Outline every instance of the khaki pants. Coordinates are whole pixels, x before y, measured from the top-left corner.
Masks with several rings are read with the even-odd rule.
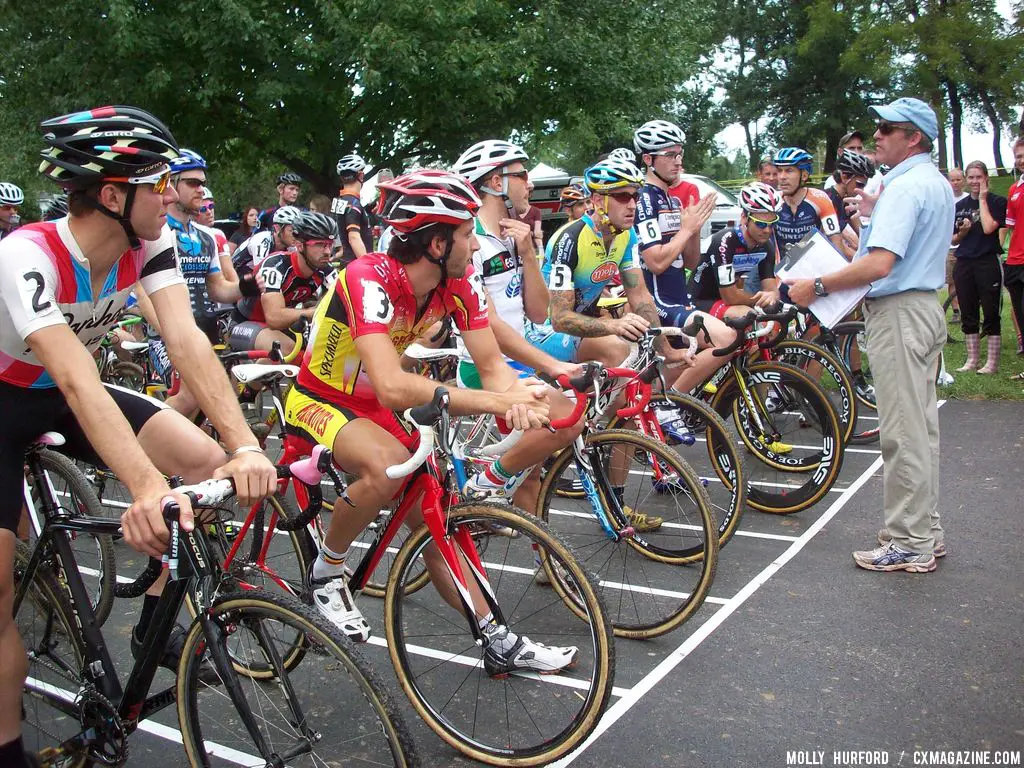
[[[938,359],[946,339],[944,316],[935,292],[910,291],[864,302],[867,343],[876,394],[882,456],[884,464],[884,521],[895,543],[902,549],[918,553],[930,553],[943,536],[938,511],[940,441],[935,382]]]

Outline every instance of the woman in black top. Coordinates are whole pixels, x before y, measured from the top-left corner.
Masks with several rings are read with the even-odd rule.
[[[232,253],[238,246],[251,237],[258,227],[260,210],[255,206],[250,205],[245,208],[242,216],[240,225],[229,241],[233,245],[230,249]]]
[[[967,184],[970,194],[957,202],[952,244],[958,246],[953,276],[961,312],[961,321],[967,347],[967,361],[958,371],[976,371],[981,374],[994,374],[998,369],[1001,347],[1000,310],[1002,283],[1002,275],[999,256],[1002,252],[997,231],[1005,225],[1007,199],[988,192],[988,169],[982,161],[974,161],[965,166]],[[978,369],[980,349],[979,321],[982,310],[984,314],[982,329],[987,337],[988,358],[984,367]]]

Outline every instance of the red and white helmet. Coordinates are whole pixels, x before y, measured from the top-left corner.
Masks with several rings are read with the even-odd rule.
[[[739,196],[740,207],[747,213],[777,213],[782,209],[783,200],[781,192],[767,184],[760,182],[754,182],[744,186],[740,191]]]
[[[528,156],[522,148],[509,142],[501,140],[487,140],[476,143],[461,155],[452,168],[453,172],[463,176],[475,185],[487,174],[513,162],[520,161],[525,163],[529,160]]]
[[[468,181],[457,173],[425,169],[408,173],[378,185],[381,195],[377,211],[389,225],[399,232],[407,234],[438,223],[456,226],[474,218],[481,205],[480,197]]]

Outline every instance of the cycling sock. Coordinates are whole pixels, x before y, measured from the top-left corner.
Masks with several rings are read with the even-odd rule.
[[[514,477],[514,474],[507,471],[501,464],[500,458],[486,468],[482,476],[497,486],[503,486]]]
[[[504,635],[498,634],[489,637],[490,642],[500,654],[506,653],[512,649],[518,640],[518,635],[506,627]],[[480,629],[484,631],[492,624],[494,620],[493,613],[488,613],[486,616],[478,620]]]
[[[22,737],[20,736],[15,739],[0,746],[0,765],[11,766],[29,765],[23,744]]]
[[[143,605],[135,628],[137,638],[141,641],[147,630],[158,605],[160,597],[146,594],[144,598]]]
[[[339,554],[329,549],[326,544],[322,544],[319,554],[313,565],[312,574],[314,579],[330,578],[341,575],[344,571],[344,566],[346,554],[344,553]]]

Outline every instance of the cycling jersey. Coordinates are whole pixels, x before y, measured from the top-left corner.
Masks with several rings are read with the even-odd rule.
[[[775,233],[781,247],[797,243],[816,228],[827,237],[839,234],[841,230],[835,208],[829,195],[822,190],[807,187],[802,200],[794,210],[789,203],[784,201],[780,214],[780,218],[775,227]]]
[[[669,188],[668,194],[678,200],[681,208],[688,207],[697,203],[700,199],[700,192],[698,187],[694,184],[688,181],[681,179],[677,184]]]
[[[646,184],[641,188],[636,214],[635,230],[639,243],[639,254],[650,248],[668,243],[680,231],[681,213],[678,200],[656,185]],[[687,288],[683,257],[681,253],[661,274],[656,274],[648,269],[642,258],[638,259],[648,288],[660,312],[672,313],[691,304]]]
[[[180,222],[175,217],[167,215],[167,224],[174,236],[174,250],[185,282],[188,287],[193,314],[198,319],[211,317],[213,312],[213,303],[209,297],[207,289],[208,275],[221,272],[215,237],[210,229],[190,221]]]
[[[354,231],[358,232],[367,253],[373,250],[372,225],[368,212],[364,208],[358,195],[343,195],[332,200],[331,212],[336,216],[342,245],[342,265],[347,264],[355,258],[349,239],[349,234]]]
[[[472,256],[473,269],[480,277],[498,316],[521,336],[524,332],[525,324],[525,312],[522,293],[522,261],[513,238],[502,238],[487,231],[480,220],[475,219],[475,231],[480,247]],[[472,358],[458,335],[457,343],[462,361],[470,363]]]
[[[630,230],[617,234],[607,248],[591,216],[587,214],[580,219],[564,225],[551,237],[546,248],[542,273],[550,291],[575,290],[574,311],[578,313],[596,315],[597,302],[606,283],[621,271],[637,268],[637,241],[635,232]]]
[[[317,270],[307,277],[301,274],[299,266],[300,254],[294,251],[285,251],[272,254],[257,267],[258,273],[264,280],[264,294],[279,293],[284,297],[286,307],[293,308],[310,301],[319,295],[333,271],[327,273]],[[266,321],[260,296],[242,298],[236,305],[237,313],[246,320],[265,323]]]
[[[258,215],[258,220],[257,229],[260,231],[272,231],[273,221],[273,216],[281,206],[279,205],[275,205],[262,211]]]
[[[86,348],[93,351],[125,313],[125,305],[136,282],[150,295],[169,286],[185,282],[174,254],[174,236],[168,226],[164,227],[158,240],[142,242],[139,248],[126,250],[105,277],[98,296],[93,295],[89,263],[69,230],[67,217],[56,221],[31,224],[23,227],[0,243],[0,380],[22,387],[54,387],[55,383],[25,343],[25,339],[37,330],[57,324],[68,324]]]
[[[270,255],[274,247],[274,237],[271,231],[259,231],[241,243],[232,255],[232,263],[237,273],[240,278],[255,271],[256,267]]]
[[[850,222],[850,217],[847,213],[844,201],[835,186],[827,188],[826,193],[829,197],[837,216],[839,231],[843,232]]]
[[[1006,264],[1012,266],[1024,265],[1024,176],[1008,189],[1005,222],[1006,226],[1013,229],[1008,248]]]
[[[741,229],[737,227],[720,231],[713,236],[707,251],[703,254],[694,274],[692,285],[693,299],[700,301],[721,299],[720,288],[737,285],[738,281],[756,272],[762,281],[773,278],[777,251],[777,246],[773,238],[763,245],[748,244],[745,240]]]
[[[384,253],[372,253],[353,262],[339,274],[333,289],[318,304],[296,385],[308,394],[334,403],[353,397],[368,401],[376,401],[373,385],[363,368],[355,342],[357,337],[373,334],[387,334],[399,355],[432,325],[450,314],[461,332],[487,327],[487,299],[480,276],[471,271],[463,278],[448,278],[445,285],[437,287],[428,297],[425,306],[419,308],[404,266]]]

